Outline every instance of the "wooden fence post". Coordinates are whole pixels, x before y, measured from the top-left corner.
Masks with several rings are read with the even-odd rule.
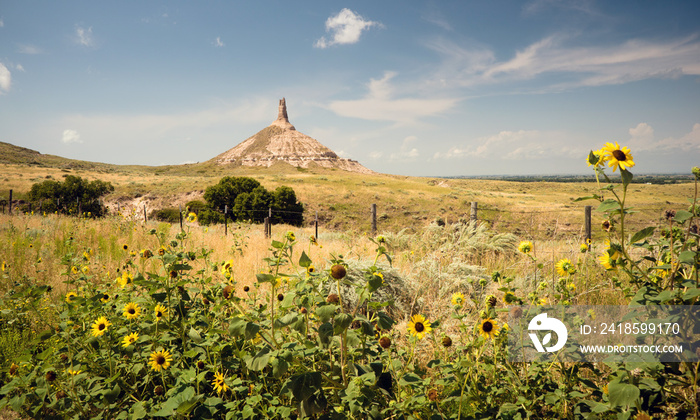
[[[270,222],[269,217],[266,217],[264,220],[264,228],[265,238],[269,238],[270,237],[269,230],[269,226]]]
[[[477,215],[478,203],[476,202],[472,202],[471,205],[470,216],[470,220],[476,222],[477,220]]]
[[[318,240],[318,211],[316,211],[315,216],[315,223],[314,221],[315,229],[315,239]]]
[[[587,246],[591,241],[592,237],[592,226],[591,222],[592,212],[592,206],[588,205],[586,206],[585,207],[585,230],[586,242]]]
[[[12,212],[12,207],[13,195],[13,191],[11,188],[9,191],[9,205],[8,210],[9,208],[9,213],[11,216]]]
[[[224,217],[225,227],[225,236],[227,236],[227,219],[228,207],[229,206],[225,205]]]
[[[371,225],[372,235],[375,236],[377,232],[376,213],[376,203],[371,204]]]
[[[144,224],[147,223],[147,218],[146,207],[144,203],[143,208],[144,220]]]
[[[79,198],[76,199],[77,203],[77,216],[80,217],[81,213],[81,203]]]

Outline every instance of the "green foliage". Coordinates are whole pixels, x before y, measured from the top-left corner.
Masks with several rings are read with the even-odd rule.
[[[181,215],[179,209],[175,208],[163,208],[161,209],[153,210],[148,217],[151,219],[171,223],[179,223]]]
[[[262,223],[272,208],[272,223],[284,223],[299,227],[303,221],[303,205],[299,203],[293,189],[285,186],[278,187],[275,191],[271,192],[266,189],[255,179],[244,177],[224,177],[215,185],[209,187],[205,190],[204,197],[210,208],[222,213],[228,207],[232,220],[241,221],[249,220],[256,223]],[[207,220],[215,221],[213,215],[208,215]]]
[[[48,180],[33,185],[27,197],[38,207],[40,203],[43,211],[50,213],[57,212],[77,215],[79,211],[97,217],[103,216],[106,212],[106,208],[99,202],[99,198],[115,190],[111,183],[98,180],[88,181],[77,176],[67,175],[62,183],[58,181]]]

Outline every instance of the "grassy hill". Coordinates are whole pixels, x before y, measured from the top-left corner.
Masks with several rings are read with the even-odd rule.
[[[415,228],[440,219],[448,223],[469,218],[471,202],[479,202],[478,219],[490,222],[496,229],[531,236],[555,236],[582,232],[584,205],[596,205],[594,201],[572,202],[577,197],[590,195],[598,189],[591,175],[589,182],[532,182],[489,179],[455,179],[414,177],[380,174],[367,175],[317,167],[302,169],[282,163],[266,168],[215,165],[212,161],[195,164],[159,166],[116,165],[75,160],[45,154],[6,143],[0,143],[0,197],[6,197],[8,189],[13,189],[14,199],[22,199],[34,183],[49,179],[59,179],[68,174],[111,182],[116,190],[106,198],[106,204],[113,206],[154,209],[182,205],[193,199],[201,199],[204,190],[224,176],[249,176],[257,179],[269,190],[284,184],[292,187],[306,207],[306,220],[312,223],[317,211],[321,229],[364,231],[370,230],[370,204],[377,203],[378,229],[390,231]],[[693,195],[693,186],[689,181],[668,185],[635,184],[630,186],[630,201],[640,212],[632,219],[633,227],[660,218],[664,210],[670,208],[679,209],[687,206],[687,198]],[[594,213],[594,223],[600,222]]]

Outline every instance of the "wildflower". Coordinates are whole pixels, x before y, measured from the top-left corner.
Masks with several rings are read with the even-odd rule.
[[[460,307],[464,304],[465,298],[462,292],[457,292],[452,295],[451,300],[452,304],[456,306],[460,306]]]
[[[203,360],[199,360],[196,365],[199,370],[201,370],[205,368],[206,366],[205,362]]]
[[[140,256],[145,259],[148,259],[152,257],[153,255],[153,253],[148,249],[142,249],[140,252]]]
[[[533,245],[531,241],[523,241],[519,244],[518,249],[519,251],[525,254],[529,254],[532,250],[533,249]]]
[[[190,212],[187,217],[188,222],[193,223],[197,221],[197,214],[193,212]]]
[[[9,372],[10,376],[16,376],[19,370],[19,366],[13,362],[11,366],[10,367]]]
[[[572,291],[572,292],[576,290],[576,285],[573,283],[569,283],[567,286],[570,291]]]
[[[316,238],[314,235],[310,235],[309,240],[311,245],[319,246]]]
[[[152,370],[159,372],[163,369],[167,369],[170,365],[173,359],[169,351],[165,350],[161,350],[156,352],[151,353],[150,358],[149,364],[150,364]]]
[[[340,264],[336,264],[331,267],[330,273],[332,277],[337,280],[343,279],[346,275],[347,271],[345,266]]]
[[[605,232],[610,232],[614,230],[614,226],[612,221],[608,220],[604,220],[606,221],[603,221],[601,227],[602,225],[603,230],[607,231]]]
[[[333,304],[338,303],[340,299],[338,294],[329,294],[326,299],[327,303],[331,303]]]
[[[110,298],[109,294],[105,293],[103,293],[101,299],[100,297],[100,301],[103,303],[107,303],[108,302]]]
[[[432,331],[431,325],[429,321],[422,315],[414,315],[411,320],[408,324],[408,331],[411,335],[415,336],[420,339],[423,339],[424,336]]]
[[[599,261],[602,266],[607,270],[611,270],[616,268],[616,265],[615,260],[613,260],[608,252],[604,252],[599,258]]]
[[[292,231],[288,231],[286,234],[286,238],[291,242],[294,242],[296,239],[295,235]]]
[[[589,248],[588,244],[585,243],[580,245],[580,252],[582,253],[586,253],[589,249]]]
[[[617,244],[611,244],[609,240],[605,240],[605,249],[610,255],[610,257],[614,260],[616,260],[621,257],[620,252],[621,247]]]
[[[277,295],[277,300],[281,302],[284,300],[284,294],[281,293]]]
[[[121,286],[123,288],[133,283],[133,279],[131,275],[126,272],[124,272],[121,276],[117,278],[117,280]]]
[[[133,344],[137,341],[139,337],[138,333],[134,332],[124,337],[122,341],[122,347],[126,348],[127,347]]]
[[[379,343],[382,348],[386,349],[390,348],[391,344],[391,339],[388,337],[384,336],[379,339]]]
[[[104,316],[97,319],[92,326],[92,335],[96,337],[102,336],[106,331],[107,329],[111,324]]]
[[[71,269],[72,274],[78,274],[78,268],[76,266],[72,266]]]
[[[574,274],[576,271],[575,267],[569,259],[561,259],[555,266],[557,272],[560,276],[564,276]]]
[[[90,260],[90,256],[88,252],[86,251],[84,252],[83,253],[83,260],[89,262]]]
[[[126,250],[124,251],[128,250],[128,246],[127,244],[123,244],[122,248],[124,249],[122,250]]]
[[[124,308],[123,312],[123,316],[127,318],[128,320],[132,320],[136,319],[140,315],[140,311],[141,311],[137,304],[133,302],[129,302]]]
[[[603,149],[599,149],[601,150],[592,151],[591,150],[592,158],[590,154],[589,155],[586,159],[588,166],[590,166],[594,165],[596,168],[602,166],[603,164],[607,159],[607,158],[604,154],[604,153]]]
[[[505,291],[503,298],[503,302],[507,304],[511,304],[515,302],[516,302],[517,299],[514,293],[507,291],[506,293]]]
[[[434,402],[439,400],[439,393],[436,389],[432,388],[434,389],[430,389],[428,393],[428,398],[430,401],[434,401]]]
[[[70,291],[72,292],[68,292],[66,295],[65,301],[70,304],[74,303],[75,297],[76,299],[78,295],[74,292]]]
[[[162,248],[159,248],[158,252],[159,256],[163,256],[164,255],[166,251],[165,248],[161,247]]]
[[[537,306],[543,306],[548,304],[548,299],[545,297],[541,297],[543,298],[540,298],[537,304]]]
[[[494,338],[494,336],[498,334],[498,327],[496,321],[489,318],[485,318],[481,323],[478,328],[479,332],[485,339]]]
[[[313,274],[315,272],[315,268],[314,267],[311,263],[307,268],[307,273],[309,274]]]
[[[442,340],[442,345],[447,348],[452,346],[453,343],[451,338],[448,336],[444,336]]]
[[[609,141],[602,150],[609,167],[613,167],[613,172],[615,172],[618,167],[622,170],[624,170],[635,165],[633,158],[628,147],[621,148],[616,141],[613,146]]]
[[[380,235],[376,237],[376,239],[379,244],[386,244],[386,238],[384,236]]]
[[[228,300],[229,299],[233,296],[235,292],[235,288],[231,285],[227,285],[223,290],[222,293],[223,297]]]
[[[66,369],[66,373],[67,373],[73,376],[80,374],[83,371],[81,370],[76,370],[69,368],[70,369]]]
[[[212,382],[212,385],[217,393],[218,394],[225,393],[229,388],[227,384],[225,382],[225,378],[223,374],[217,371],[214,376],[214,378]]]
[[[154,390],[155,395],[160,396],[161,396],[164,394],[165,390],[162,385],[159,385],[155,387]]]
[[[83,266],[81,270],[84,275],[88,275],[90,271],[89,267],[87,266]]]
[[[164,316],[165,317],[167,314],[167,308],[161,304],[157,304],[154,309],[154,315],[157,322],[160,322]]]
[[[250,288],[249,286],[244,286],[243,290],[245,291],[243,292],[249,292]]]
[[[7,267],[6,261],[3,261],[0,267],[2,272],[6,271]]]

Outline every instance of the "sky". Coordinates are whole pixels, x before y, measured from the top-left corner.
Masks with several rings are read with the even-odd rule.
[[[417,176],[451,176],[567,174],[590,174],[584,158],[610,141],[629,148],[636,164],[632,173],[689,173],[692,166],[700,166],[700,1],[477,0],[433,1],[104,1],[63,1],[5,0],[0,3],[0,141],[74,159],[120,164],[159,165],[207,161],[241,142],[276,120],[278,100],[286,97],[290,122],[301,132],[315,138],[341,156],[354,159],[376,172]]]

